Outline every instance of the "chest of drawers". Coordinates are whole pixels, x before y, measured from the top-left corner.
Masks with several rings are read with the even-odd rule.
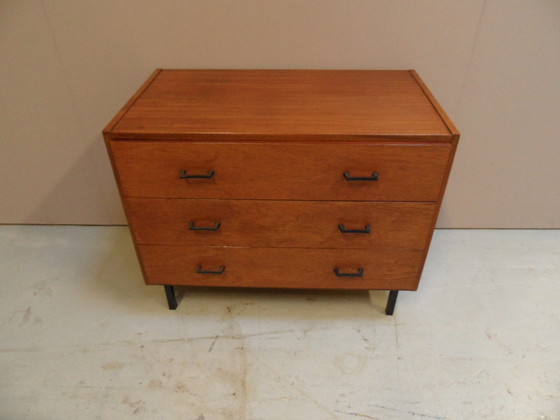
[[[146,285],[164,285],[171,310],[177,307],[173,286],[266,287],[278,288],[390,290],[386,313],[392,315],[398,291],[417,289],[460,133],[414,71],[185,70],[157,70],[106,127],[104,135]]]

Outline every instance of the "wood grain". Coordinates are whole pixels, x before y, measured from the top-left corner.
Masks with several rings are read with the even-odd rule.
[[[142,245],[140,248],[147,284],[167,284],[191,286],[225,286],[248,287],[297,288],[330,289],[387,289],[416,290],[418,283],[418,268],[422,252],[409,250],[397,251],[384,250],[380,251],[332,249],[264,248],[223,248],[201,247],[161,246]],[[337,277],[334,272],[334,268],[339,268],[343,272],[355,272],[361,268],[365,269],[363,277]],[[226,267],[223,274],[196,274],[198,265],[205,270],[217,270],[222,266]]]
[[[111,141],[110,145],[118,170],[122,190],[126,197],[261,199],[390,201],[436,201],[439,197],[450,150],[450,145],[441,143],[404,145],[384,144],[310,144],[274,143],[270,144],[238,143],[216,143]],[[185,180],[178,177],[181,170],[203,174],[215,170],[215,177],[209,180],[203,179]],[[370,176],[374,172],[379,172],[379,181],[346,181],[342,175],[346,170],[353,176]]]
[[[111,130],[112,138],[134,137],[144,139],[194,137],[211,141],[230,139],[234,136],[271,136],[288,139],[292,136],[321,136],[324,142],[335,135],[356,140],[384,136],[411,136],[421,139],[424,135],[434,139],[449,139],[451,134],[410,71],[290,70],[162,70]]]
[[[126,198],[132,230],[138,244],[207,246],[276,247],[363,249],[399,249],[422,250],[429,234],[435,207],[435,203],[403,203],[295,201],[229,200],[202,200]],[[197,226],[214,226],[218,221],[221,225],[217,231],[189,231],[191,221]],[[342,233],[339,228],[340,223],[347,229],[362,229],[370,224],[370,233]]]

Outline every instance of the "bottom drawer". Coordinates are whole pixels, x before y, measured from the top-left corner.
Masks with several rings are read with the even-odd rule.
[[[393,250],[382,251],[331,249],[261,248],[226,248],[146,245],[138,247],[147,284],[160,284],[195,286],[244,287],[296,288],[311,289],[384,289],[417,290],[423,251]]]

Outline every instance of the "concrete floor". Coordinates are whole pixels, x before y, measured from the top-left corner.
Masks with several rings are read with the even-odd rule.
[[[394,318],[382,314],[387,292],[330,293],[235,290],[187,290],[177,312],[167,310],[162,287],[144,287],[127,228],[117,227],[0,226],[0,419],[280,419],[380,419],[560,419],[560,231],[437,230],[419,291],[400,293]]]

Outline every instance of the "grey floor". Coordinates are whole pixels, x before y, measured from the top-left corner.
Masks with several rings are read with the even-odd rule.
[[[162,287],[144,287],[127,228],[117,227],[0,226],[0,419],[182,419],[193,420],[230,419],[404,419],[560,419],[560,231],[437,230],[419,291],[400,293],[394,318],[382,314],[387,292],[334,293],[233,290],[186,290],[177,312],[167,310]]]

